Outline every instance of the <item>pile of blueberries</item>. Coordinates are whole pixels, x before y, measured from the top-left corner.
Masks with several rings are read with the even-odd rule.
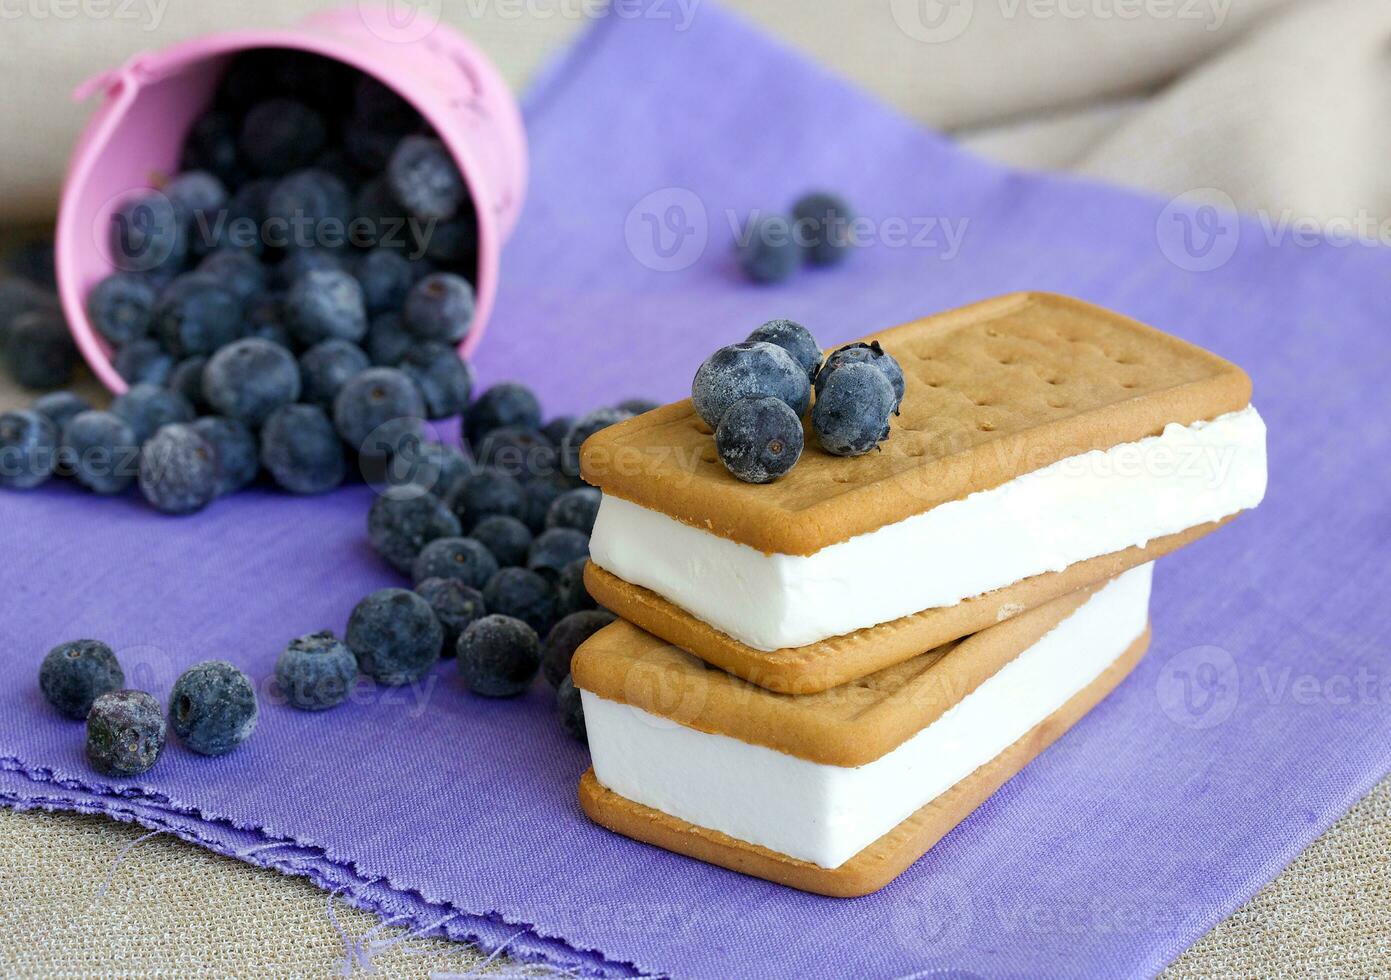
[[[844,261],[855,244],[854,231],[854,213],[846,200],[837,194],[813,190],[794,202],[791,215],[771,214],[756,216],[750,221],[744,237],[736,243],[736,255],[741,269],[752,282],[770,284],[785,281],[805,262],[814,266],[834,266]]]
[[[579,696],[569,676],[571,656],[584,640],[615,619],[587,593],[582,579],[601,493],[579,479],[579,449],[584,440],[609,426],[655,407],[655,403],[634,399],[575,418],[561,416],[544,423],[536,396],[522,384],[504,383],[484,391],[465,416],[464,428],[477,459],[453,458],[448,474],[424,469],[418,482],[399,482],[374,500],[367,522],[370,544],[389,565],[410,578],[415,590],[384,589],[363,599],[351,616],[345,638],[363,673],[384,684],[410,684],[443,657],[457,657],[459,677],[466,688],[488,698],[523,694],[539,670],[557,691],[557,705],[564,728],[582,742],[585,736]]]
[[[202,756],[225,755],[246,740],[255,729],[259,715],[257,696],[249,677],[226,661],[204,661],[191,667],[178,677],[171,691],[166,717],[157,700],[146,691],[125,688],[125,674],[110,646],[95,640],[77,640],[54,647],[42,661],[39,677],[42,694],[62,715],[86,722],[86,750],[90,763],[102,775],[123,777],[141,774],[153,767],[164,751],[168,728],[172,728],[186,746]]]
[[[118,206],[110,228],[110,252],[119,271],[94,286],[86,300],[91,323],[114,351],[113,365],[131,387],[102,412],[69,394],[54,394],[0,419],[0,485],[24,488],[64,474],[98,494],[120,493],[133,484],[161,511],[186,514],[252,483],[262,471],[290,493],[319,493],[341,484],[355,467],[368,471],[421,442],[423,420],[454,417],[468,404],[474,379],[455,351],[474,318],[477,221],[465,182],[443,144],[412,107],[379,82],[332,60],[293,51],[257,50],[235,58],[215,91],[212,108],[193,124],[184,144],[181,171],[158,188],[135,193]],[[9,368],[27,387],[48,388],[65,383],[76,357],[59,309],[29,289],[0,290],[0,311]]]
[[[579,741],[586,739],[580,699],[569,675],[571,657],[582,642],[615,619],[589,596],[582,581],[600,494],[579,479],[579,446],[588,436],[656,405],[636,399],[576,417],[560,416],[543,423],[538,398],[524,385],[508,381],[485,390],[467,411],[462,425],[477,457],[443,445],[428,453],[393,457],[392,466],[407,463],[373,503],[367,519],[368,539],[385,561],[410,578],[415,589],[389,588],[372,593],[354,607],[341,640],[328,630],[296,638],[280,654],[274,672],[275,687],[287,705],[306,711],[323,711],[345,702],[362,675],[386,687],[414,683],[444,658],[457,657],[459,679],[468,690],[486,697],[513,697],[527,691],[539,670],[556,690],[558,714],[565,729]],[[55,647],[40,667],[40,687],[61,713],[88,721],[88,753],[94,767],[105,774],[134,776],[154,766],[164,746],[166,723],[156,700],[148,692],[123,690],[124,673],[108,646],[92,639]],[[208,756],[228,752],[250,735],[258,716],[254,686],[238,669],[218,660],[191,667],[173,687],[167,722],[192,749]]]
[[[788,473],[800,458],[804,447],[803,417],[811,407],[811,426],[824,450],[836,456],[859,456],[879,447],[889,434],[891,416],[899,412],[906,385],[900,364],[876,342],[850,344],[835,351],[822,362],[821,348],[807,329],[793,320],[777,319],[761,324],[744,342],[720,348],[699,367],[691,385],[694,410],[713,431],[718,454],[730,473],[748,483],[769,483]]]
[[[8,255],[0,282],[0,364],[20,385],[37,390],[57,388],[70,381],[79,360],[79,355],[61,312],[57,296],[53,259],[52,239],[34,239],[16,248]]]

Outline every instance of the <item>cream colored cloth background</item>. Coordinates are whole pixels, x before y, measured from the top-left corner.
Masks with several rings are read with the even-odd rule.
[[[843,0],[724,0],[764,27],[924,123],[948,130],[980,153],[1023,166],[1068,170],[1173,196],[1213,188],[1276,229],[1299,219],[1391,239],[1379,225],[1390,213],[1391,4],[1384,0]],[[325,975],[342,971],[346,947],[327,916],[324,894],[303,881],[221,858],[163,835],[135,845],[101,887],[117,856],[143,832],[101,817],[0,811],[0,976],[75,973],[198,975]],[[321,2],[290,0],[274,4],[208,0],[6,0],[0,7],[0,133],[0,222],[48,221],[68,152],[89,109],[67,99],[77,82],[141,50],[217,28],[290,23]],[[1362,801],[1280,876],[1173,964],[1171,976],[1375,975],[1391,972],[1391,783],[1388,779]],[[591,0],[443,0],[444,17],[473,36],[518,87],[580,28]],[[376,953],[371,961],[385,976],[467,972],[482,959],[465,945],[407,940]],[[372,916],[340,907],[335,912],[350,935],[360,937],[376,924]],[[699,16],[700,0],[666,0],[669,10]],[[0,382],[0,407],[27,397]]]

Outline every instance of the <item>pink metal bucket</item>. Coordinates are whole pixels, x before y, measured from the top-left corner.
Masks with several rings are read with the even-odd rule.
[[[177,170],[182,143],[189,127],[208,106],[221,73],[233,55],[256,47],[293,49],[333,58],[380,80],[416,107],[451,151],[473,197],[478,221],[477,306],[474,324],[459,349],[467,358],[480,342],[496,295],[501,247],[515,225],[524,198],[527,170],[525,135],[519,108],[496,68],[476,47],[447,25],[424,20],[424,11],[402,22],[390,8],[365,5],[323,11],[286,30],[221,32],[134,57],[124,65],[88,81],[75,94],[79,100],[101,91],[106,99],[89,122],[71,158],[60,205],[55,247],[61,302],[78,346],[100,380],[116,394],[128,387],[111,364],[112,351],[89,322],[85,301],[90,288],[116,268],[109,251],[108,232],[113,211],[134,192],[154,186]]]

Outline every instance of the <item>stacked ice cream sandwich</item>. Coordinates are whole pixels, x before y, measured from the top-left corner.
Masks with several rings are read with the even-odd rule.
[[[889,882],[1118,684],[1147,647],[1151,563],[1260,502],[1266,485],[1265,431],[1244,372],[1215,355],[1109,311],[1063,297],[1018,293],[874,334],[904,369],[905,397],[882,450],[847,460],[809,446],[797,466],[774,485],[740,484],[719,464],[708,426],[682,401],[605,430],[583,446],[582,474],[603,492],[585,581],[597,600],[623,618],[580,647],[571,669],[582,696],[593,765],[580,784],[581,805],[593,820],[624,835],[746,873],[829,895],[862,895]]]

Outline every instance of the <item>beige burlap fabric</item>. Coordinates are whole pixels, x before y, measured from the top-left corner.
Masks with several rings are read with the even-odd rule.
[[[853,0],[813,6],[801,0],[725,0],[767,28],[925,123],[951,129],[978,151],[1021,165],[1070,169],[1172,195],[1215,186],[1249,210],[1321,220],[1391,214],[1391,182],[1385,181],[1386,88],[1391,87],[1391,8],[1382,0],[1186,0],[1123,5],[1110,0],[1029,3],[1006,0],[963,0],[970,17],[950,38],[925,36],[918,0]],[[326,895],[309,884],[211,854],[165,835],[141,842],[113,864],[144,831],[103,818],[0,811],[0,975],[324,975],[372,965],[389,977],[469,972],[483,959],[467,946],[398,937],[367,914],[337,905],[341,934],[327,915]],[[0,142],[0,220],[42,219],[51,213],[66,154],[86,112],[64,96],[80,79],[141,49],[219,27],[290,22],[323,0],[251,5],[239,0],[147,0],[142,4],[8,4],[0,36],[0,76],[12,83],[0,105],[0,126],[26,137]],[[1391,973],[1391,780],[1357,805],[1274,881],[1176,961],[1171,976],[1365,976]],[[519,85],[581,26],[581,0],[446,0],[444,15],[471,34]],[[28,397],[0,383],[0,407]],[[670,1],[670,9],[698,12],[701,0]]]

